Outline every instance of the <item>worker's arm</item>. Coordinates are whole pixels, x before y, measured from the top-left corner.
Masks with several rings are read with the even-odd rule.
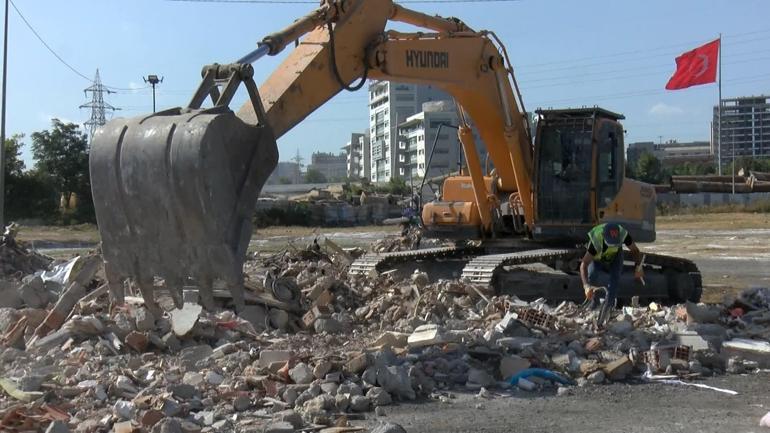
[[[590,285],[588,275],[588,268],[591,263],[593,259],[592,255],[588,252],[586,252],[581,261],[580,270],[580,274],[582,282],[584,288]]]
[[[644,276],[642,265],[642,254],[636,244],[632,241],[628,247],[629,250],[634,261],[634,265],[635,270],[634,277],[641,280]]]

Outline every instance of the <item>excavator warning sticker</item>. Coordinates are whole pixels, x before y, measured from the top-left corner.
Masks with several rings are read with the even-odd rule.
[[[406,66],[416,68],[438,68],[449,69],[449,52],[433,51],[411,50],[406,50]]]

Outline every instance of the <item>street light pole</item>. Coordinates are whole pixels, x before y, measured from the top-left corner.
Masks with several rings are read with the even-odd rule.
[[[3,56],[2,91],[2,106],[0,116],[0,229],[4,230],[5,224],[4,216],[5,202],[5,146],[6,132],[5,128],[6,124],[6,98],[7,78],[8,36],[8,22],[9,0],[5,0]]]
[[[156,111],[156,100],[155,89],[157,84],[163,82],[163,77],[160,77],[160,78],[156,75],[148,75],[147,78],[143,77],[144,82],[146,83],[150,83],[152,87],[153,101],[153,113],[157,112]]]

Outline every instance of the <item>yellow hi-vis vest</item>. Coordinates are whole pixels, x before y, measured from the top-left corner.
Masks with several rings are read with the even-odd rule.
[[[606,224],[599,224],[589,231],[588,235],[590,243],[596,251],[596,253],[593,257],[594,261],[611,262],[617,254],[622,248],[623,243],[627,237],[628,233],[626,229],[619,225],[618,224],[619,229],[620,245],[616,246],[606,246],[604,242],[604,229]]]

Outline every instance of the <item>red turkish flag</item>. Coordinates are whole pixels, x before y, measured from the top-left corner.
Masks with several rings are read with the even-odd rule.
[[[675,72],[666,85],[666,89],[671,90],[682,89],[697,85],[712,83],[716,81],[718,62],[718,55],[720,47],[720,38],[704,45],[680,55],[675,59],[677,67]]]

